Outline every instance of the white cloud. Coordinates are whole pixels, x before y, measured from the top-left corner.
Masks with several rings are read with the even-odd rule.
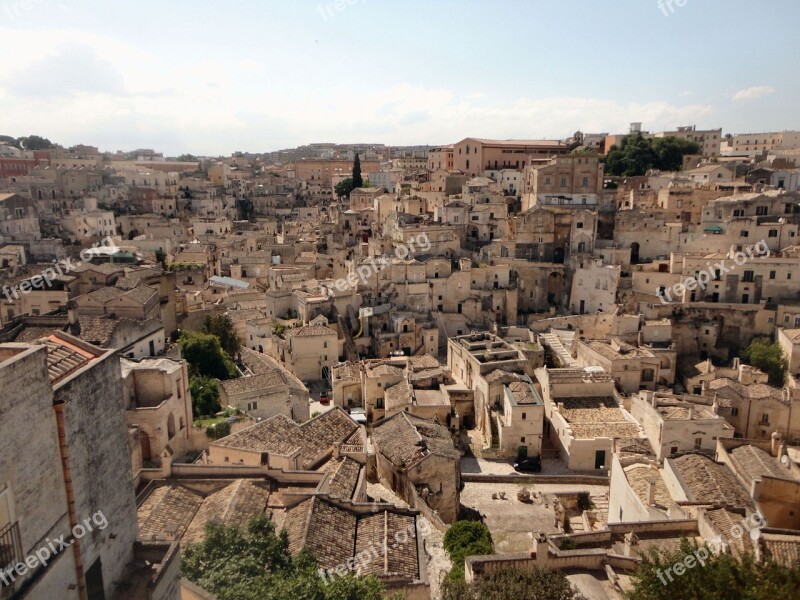
[[[736,92],[732,97],[733,102],[750,101],[775,93],[775,89],[769,86],[753,86]]]
[[[234,150],[264,151],[321,140],[382,142],[391,144],[448,143],[470,136],[505,138],[562,138],[579,129],[586,132],[627,132],[630,121],[643,121],[650,131],[670,129],[680,124],[706,121],[715,112],[710,105],[696,103],[676,105],[665,102],[623,103],[608,99],[584,97],[509,97],[504,91],[433,88],[406,82],[385,87],[328,83],[323,76],[311,77],[278,61],[272,63],[245,58],[229,61],[184,55],[174,61],[100,35],[69,31],[51,31],[34,35],[39,42],[26,54],[0,63],[0,97],[6,122],[14,124],[14,131],[0,131],[12,135],[40,134],[65,144],[90,143],[107,150],[154,146],[170,155],[183,152],[227,154]],[[0,28],[0,35],[8,35],[10,48],[32,37],[32,33]]]

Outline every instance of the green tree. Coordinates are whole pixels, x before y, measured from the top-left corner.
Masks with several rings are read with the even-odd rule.
[[[198,160],[197,157],[191,154],[183,154],[179,156],[178,156],[176,160],[180,162],[195,162]]]
[[[220,410],[219,397],[219,390],[217,380],[206,376],[195,376],[190,379],[190,390],[192,397],[192,409],[195,417],[200,417],[211,416],[215,414]]]
[[[36,135],[27,136],[18,138],[18,142],[21,147],[26,150],[37,150],[53,148],[54,144],[49,139]]]
[[[478,521],[461,520],[454,523],[447,530],[444,537],[443,546],[450,556],[452,568],[447,578],[456,581],[464,581],[464,560],[467,555],[486,555],[495,553],[490,531],[487,526]]]
[[[219,340],[224,351],[232,358],[236,358],[241,346],[240,341],[234,327],[233,323],[228,315],[218,314],[206,317],[203,324],[202,332],[216,336]]]
[[[234,378],[238,374],[235,365],[223,350],[219,340],[216,336],[199,332],[182,332],[179,342],[182,357],[188,362],[191,376],[201,375],[223,380]]]
[[[680,138],[670,137],[658,138],[652,140],[652,146],[657,158],[656,163],[654,167],[663,171],[677,171],[681,170],[683,163],[683,157],[686,155],[698,154],[700,151],[699,145],[694,142]]]
[[[242,197],[244,198],[237,199],[236,204],[241,220],[250,220],[254,213],[254,205],[251,199]]]
[[[383,600],[384,586],[375,576],[359,577],[351,575],[326,580],[319,576],[317,563],[314,557],[305,550],[293,558],[288,551],[288,536],[285,530],[276,533],[274,524],[265,514],[252,519],[244,530],[234,526],[227,526],[211,521],[206,526],[206,536],[202,543],[189,545],[182,553],[182,574],[221,600],[283,600],[290,598],[301,600]]]
[[[609,151],[605,161],[605,173],[614,176],[640,176],[646,174],[649,169],[658,169],[664,171],[672,171],[681,170],[683,155],[699,153],[699,147],[696,143],[677,138],[645,138],[640,134],[631,134],[622,139],[619,146],[613,146]]]
[[[788,369],[788,362],[784,356],[780,345],[776,342],[772,342],[767,338],[755,338],[743,352],[742,356],[747,363],[758,368],[768,374],[770,385],[777,386],[783,386],[785,382]]]
[[[355,187],[353,184],[353,178],[346,178],[337,183],[334,190],[338,198],[347,197],[349,198],[350,194]]]
[[[470,584],[460,581],[445,580],[442,587],[442,600],[517,600],[524,599],[547,600],[584,600],[583,596],[575,591],[563,572],[534,568],[530,572],[512,569],[503,569],[479,578]]]
[[[356,153],[354,158],[352,170],[352,176],[353,188],[359,188],[363,187],[363,181],[362,177],[360,159],[358,153]]]
[[[685,539],[672,551],[653,548],[643,557],[643,561],[633,576],[633,590],[626,595],[629,600],[676,600],[685,599],[722,600],[737,598],[748,600],[788,600],[797,598],[797,591],[800,587],[800,562],[790,567],[783,566],[769,559],[757,564],[752,554],[746,553],[739,558],[726,554],[715,555],[707,546],[700,546]],[[678,563],[683,563],[682,575],[675,574],[674,567]],[[694,558],[692,568],[686,568],[686,557]],[[701,564],[696,558],[706,556]]]
[[[18,149],[22,149],[20,143],[18,139],[12,136],[4,135],[0,135],[0,143],[6,144],[10,146],[14,147]]]

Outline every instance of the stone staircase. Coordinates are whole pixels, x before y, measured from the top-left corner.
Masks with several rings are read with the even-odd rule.
[[[562,367],[577,367],[578,365],[576,360],[572,358],[569,350],[564,345],[560,336],[552,332],[548,332],[540,336],[542,341],[552,352],[555,357],[557,357]]]

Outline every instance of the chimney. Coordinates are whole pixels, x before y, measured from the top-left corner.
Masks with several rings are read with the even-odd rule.
[[[735,357],[733,360],[733,369],[738,369],[740,365],[740,359],[739,357]]]
[[[655,480],[649,480],[647,483],[647,505],[651,506],[655,504],[655,500],[656,484]]]
[[[715,416],[719,414],[719,404],[717,399],[717,395],[715,393],[714,398],[712,405],[712,412]]]
[[[770,447],[772,455],[778,458],[780,457],[780,449],[782,445],[781,442],[781,435],[776,431],[771,434],[771,447]]]
[[[694,410],[695,408],[693,403],[689,403],[688,414],[688,420],[692,420],[694,416]]]
[[[77,305],[72,301],[67,302],[68,316],[68,320],[70,325],[76,325],[78,322],[78,314],[76,309]]]

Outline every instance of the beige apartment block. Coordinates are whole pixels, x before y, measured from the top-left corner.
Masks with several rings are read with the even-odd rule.
[[[642,426],[653,448],[656,459],[660,461],[668,456],[691,451],[712,454],[716,449],[718,439],[733,438],[735,429],[718,413],[719,406],[715,403],[708,407],[706,398],[678,396],[670,393],[643,391],[630,397],[631,414]]]
[[[618,386],[628,394],[637,394],[641,389],[655,390],[658,385],[672,386],[672,380],[668,381],[661,376],[661,358],[645,347],[638,347],[628,343],[613,335],[609,340],[578,340],[576,344],[576,356],[579,366],[586,367],[598,366],[611,375]],[[676,356],[673,351],[671,359],[671,365],[675,362]]]
[[[541,455],[544,424],[544,404],[538,393],[530,382],[522,380],[509,382],[503,386],[503,397],[500,411],[497,415],[497,440],[500,453],[502,457],[524,457]]]
[[[800,375],[800,329],[795,328],[790,329],[778,327],[778,342],[787,361],[789,373],[794,376]]]
[[[191,446],[190,434],[193,417],[186,362],[163,358],[134,361],[122,358],[121,363],[124,396],[127,402],[127,417],[129,425],[138,428],[141,452],[141,460],[145,463],[151,462],[159,466],[164,459],[172,460],[184,456]]]
[[[605,265],[599,260],[593,260],[582,268],[576,269],[572,282],[572,290],[570,296],[570,310],[574,313],[580,314],[602,312],[613,312],[616,307],[617,290],[620,282],[621,267],[617,265]]]
[[[615,393],[615,383],[611,376],[597,367],[582,368],[536,369],[536,377],[541,387],[547,421],[545,432],[559,451],[562,459],[569,469],[579,471],[606,471],[610,469],[613,450],[616,442],[627,443],[643,441],[645,436],[641,427],[627,410],[622,407]]]
[[[472,176],[482,175],[485,171],[510,168],[517,169],[523,169],[535,159],[549,158],[555,155],[567,154],[569,150],[564,142],[553,140],[495,140],[475,138],[467,138],[453,145],[453,163],[455,169]]]
[[[286,331],[284,339],[278,338],[276,350],[282,364],[298,378],[303,381],[328,381],[330,377],[331,367],[338,362],[340,353],[337,332],[326,325],[314,323]]]
[[[524,169],[522,193],[522,208],[523,212],[540,205],[569,207],[582,206],[596,207],[603,190],[603,167],[597,155],[557,156],[545,164],[531,164]]]
[[[709,130],[699,130],[693,125],[689,126],[682,126],[673,131],[666,131],[657,133],[652,137],[659,138],[678,138],[697,143],[700,148],[700,152],[703,158],[712,158],[719,157],[721,153],[721,145],[723,138],[721,128]]]

